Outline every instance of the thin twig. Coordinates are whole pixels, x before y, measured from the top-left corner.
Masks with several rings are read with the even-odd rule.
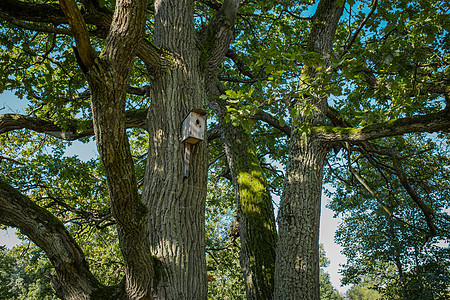
[[[361,23],[358,28],[355,32],[350,40],[345,47],[343,52],[341,53],[340,58],[342,58],[349,50],[355,41],[360,32],[371,16],[375,10],[377,6],[378,0],[373,0],[370,11],[363,21]]]

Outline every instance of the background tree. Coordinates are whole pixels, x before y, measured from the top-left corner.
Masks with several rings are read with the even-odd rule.
[[[326,254],[324,249],[323,244],[320,244],[319,251],[320,259],[319,257],[320,273],[320,299],[327,299],[340,300],[344,299],[336,289],[336,288],[332,286],[330,279],[330,275],[329,274],[325,272],[324,267],[325,268],[330,264],[330,260],[326,257]]]
[[[0,281],[2,284],[0,288],[0,299],[8,300],[11,299],[28,299],[37,300],[41,299],[45,300],[56,299],[53,295],[52,291],[48,283],[48,279],[41,273],[44,269],[43,266],[38,267],[30,260],[16,257],[17,253],[15,254],[11,251],[1,247],[0,250]]]
[[[369,275],[378,282],[373,286],[389,298],[414,299],[438,299],[448,297],[449,287],[447,283],[449,262],[447,249],[444,242],[448,240],[448,216],[446,210],[449,198],[448,147],[439,147],[436,143],[436,138],[427,138],[422,135],[409,136],[385,141],[383,147],[388,143],[391,150],[398,149],[398,156],[402,158],[402,163],[408,175],[409,193],[405,188],[402,181],[397,174],[399,166],[389,158],[380,154],[368,154],[363,151],[353,153],[351,161],[344,160],[332,162],[344,167],[338,173],[336,167],[330,177],[335,179],[337,190],[330,206],[335,212],[345,216],[336,234],[337,242],[343,246],[348,262],[344,269],[344,282],[357,284]],[[415,203],[420,200],[433,209],[433,222],[437,229],[430,228],[422,210]],[[349,162],[353,171],[347,171]],[[437,231],[435,235],[430,234],[433,230]],[[376,168],[369,168],[370,163]]]
[[[381,299],[381,295],[368,283],[362,283],[357,285],[353,285],[346,293],[346,295],[345,299],[352,300],[374,300]]]

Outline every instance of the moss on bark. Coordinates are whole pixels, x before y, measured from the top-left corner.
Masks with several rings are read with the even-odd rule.
[[[272,203],[270,194],[261,165],[256,154],[256,150],[250,135],[246,133],[242,127],[235,127],[230,124],[225,124],[224,135],[228,145],[227,150],[231,163],[230,167],[234,181],[238,211],[239,229],[241,240],[241,265],[243,270],[247,293],[247,299],[268,299],[272,298],[274,283],[275,252],[277,237]]]

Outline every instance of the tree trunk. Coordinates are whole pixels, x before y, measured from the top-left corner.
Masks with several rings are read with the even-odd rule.
[[[247,299],[271,299],[273,295],[273,278],[275,263],[275,252],[277,236],[271,196],[263,172],[256,154],[256,149],[250,136],[241,126],[235,127],[230,123],[223,124],[222,133],[225,149],[231,172],[237,205],[237,217],[239,224],[239,232],[241,244],[240,257],[240,263],[245,282]]]
[[[303,84],[303,80],[317,76],[317,66],[305,65],[299,86],[304,94],[294,105],[295,109],[299,112],[299,117],[294,116],[289,155],[286,171],[285,183],[278,216],[279,236],[276,252],[275,283],[274,299],[295,299],[320,300],[319,265],[319,229],[323,170],[324,158],[329,149],[329,145],[320,141],[317,137],[307,131],[307,126],[302,128],[302,124],[313,125],[323,125],[325,121],[327,108],[327,95],[321,92],[319,87],[312,89],[308,86]],[[327,68],[327,55],[331,52],[333,38],[341,15],[343,11],[343,3],[340,7],[335,0],[321,0],[313,19],[307,50],[322,55],[324,62],[319,66]]]
[[[94,130],[98,149],[106,174],[111,205],[111,210],[116,220],[120,247],[124,259],[125,271],[125,291],[128,299],[150,299],[153,293],[154,279],[155,272],[147,238],[147,210],[139,197],[133,161],[126,131],[125,112],[126,92],[137,46],[141,43],[146,17],[145,13],[146,1],[133,1],[121,0],[117,2],[112,24],[105,43],[105,47],[99,57],[92,61],[88,58],[83,60],[80,65],[87,67],[92,63],[86,73],[91,93],[91,101]],[[79,48],[84,44],[75,36]]]
[[[311,300],[320,299],[319,268],[319,251],[318,247],[320,214],[320,203],[322,187],[322,172],[324,160],[327,149],[313,138],[309,137],[306,143],[300,139],[301,132],[295,129],[291,138],[289,158],[289,162],[287,166],[285,184],[278,217],[279,237],[276,253],[277,257],[275,273],[275,299],[306,299]]]
[[[183,161],[185,147],[181,140],[181,126],[184,119],[192,109],[205,109],[205,85],[200,66],[200,54],[196,44],[193,15],[193,1],[155,1],[155,45],[170,52],[173,58],[151,82],[151,93],[152,101],[148,116],[149,130],[149,143],[148,160],[142,198],[149,210],[148,230],[152,253],[162,262],[157,270],[161,275],[156,287],[157,299],[206,299],[207,291],[207,281],[204,237],[205,233],[204,224],[205,204],[207,184],[207,142],[203,141],[191,147],[189,176],[184,178]]]
[[[96,136],[97,146],[107,176],[108,188],[111,204],[111,210],[116,220],[120,247],[125,262],[126,284],[127,295],[131,299],[150,299],[152,292],[154,272],[152,260],[147,237],[147,210],[139,198],[133,162],[125,126],[125,89],[121,84],[121,80],[117,78],[117,73],[106,63],[97,66],[95,71],[91,70],[90,75],[94,128]]]
[[[235,126],[223,120],[226,113],[226,104],[219,96],[224,91],[219,91],[220,83],[209,85],[208,98],[210,105],[216,114],[220,122],[220,131],[234,187],[237,210],[237,218],[239,225],[239,234],[241,243],[240,258],[240,263],[245,282],[247,299],[271,299],[273,295],[274,284],[275,252],[277,236],[272,201],[270,193],[263,171],[256,153],[256,148],[251,137],[240,125]]]

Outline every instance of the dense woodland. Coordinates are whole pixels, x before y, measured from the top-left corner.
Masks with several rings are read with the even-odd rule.
[[[319,244],[319,222],[322,191],[332,199],[329,207],[343,219],[335,236],[349,262],[343,267],[343,284],[352,284],[346,299],[448,299],[450,295],[450,152],[450,5],[448,1],[263,0],[1,0],[0,5],[0,92],[12,92],[27,104],[26,113],[15,113],[0,107],[0,226],[17,228],[25,243],[10,250],[0,250],[0,299],[343,299],[329,283],[329,275],[322,270],[329,262]],[[192,110],[206,116],[208,124],[202,140],[189,146],[182,136],[183,121]],[[72,142],[96,143],[99,155],[87,161],[65,153]],[[279,203],[272,200],[274,194],[282,197]]]

